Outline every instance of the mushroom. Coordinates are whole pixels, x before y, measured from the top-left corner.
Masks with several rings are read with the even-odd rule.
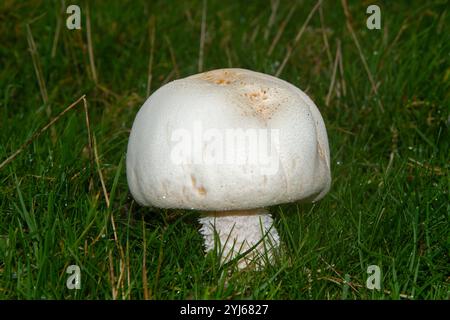
[[[128,184],[133,197],[140,205],[196,210],[201,211],[200,223],[206,252],[214,250],[220,255],[222,264],[235,259],[239,268],[255,265],[259,268],[272,261],[281,241],[267,207],[301,200],[318,201],[329,191],[331,181],[328,139],[324,122],[317,107],[307,95],[292,84],[272,76],[244,69],[218,69],[173,81],[161,87],[149,97],[136,115],[129,138],[126,162]]]

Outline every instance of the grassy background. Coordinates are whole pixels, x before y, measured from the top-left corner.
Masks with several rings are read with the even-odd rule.
[[[62,14],[60,1],[4,1],[0,3],[0,161],[4,160],[38,129],[82,94],[86,94],[92,132],[96,139],[99,163],[110,202],[108,207],[103,193],[97,165],[90,161],[85,115],[81,104],[59,119],[53,127],[35,140],[15,159],[0,170],[0,299],[144,299],[220,298],[281,299],[396,299],[411,295],[415,299],[449,299],[449,108],[450,76],[449,1],[377,1],[382,10],[382,30],[366,29],[366,8],[373,1],[350,1],[351,24],[361,47],[360,53],[347,26],[343,8],[339,1],[324,1],[321,10],[314,13],[300,41],[296,45],[293,40],[316,2],[310,1],[281,1],[276,9],[270,1],[207,1],[205,25],[203,70],[227,67],[241,67],[271,74],[276,73],[290,47],[293,52],[280,77],[305,90],[319,107],[327,126],[331,151],[333,184],[330,193],[317,204],[289,204],[270,208],[287,252],[275,265],[260,272],[241,272],[220,268],[214,255],[203,256],[197,212],[143,208],[134,203],[128,191],[123,162],[129,133],[135,114],[147,97],[150,55],[153,51],[151,93],[168,81],[198,72],[203,1],[97,1],[89,3],[92,45],[87,40],[87,2],[78,2],[82,10],[82,29],[74,32],[65,28],[66,14]],[[367,266],[379,265],[382,271],[382,291],[372,291],[365,288]],[[72,263],[82,267],[81,290],[66,289],[66,268]],[[326,100],[333,77],[334,60],[339,51],[342,69],[338,66],[328,106]],[[361,57],[366,61],[379,93],[374,93]],[[36,52],[30,51],[27,39],[28,23],[36,45]],[[45,85],[48,98],[43,100],[35,70]],[[285,27],[270,56],[268,51],[283,23]],[[351,286],[344,285],[346,275],[350,276]],[[155,29],[153,50],[150,43]]]

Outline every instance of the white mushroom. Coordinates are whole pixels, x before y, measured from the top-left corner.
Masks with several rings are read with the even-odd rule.
[[[243,269],[252,261],[260,266],[272,259],[274,249],[279,246],[279,237],[269,212],[265,209],[269,206],[301,200],[317,201],[328,192],[331,183],[329,149],[325,125],[319,111],[311,99],[298,88],[282,80],[269,75],[242,69],[219,69],[195,75],[166,84],[149,97],[136,116],[129,139],[127,155],[127,177],[130,190],[138,204],[163,208],[193,209],[202,211],[200,231],[204,238],[206,251],[217,249],[224,263],[239,256],[238,266]],[[262,255],[270,259],[261,259]]]

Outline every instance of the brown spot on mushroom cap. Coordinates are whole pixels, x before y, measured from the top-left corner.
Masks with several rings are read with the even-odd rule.
[[[261,86],[256,87],[254,86],[244,86],[239,90],[243,92],[240,95],[242,103],[245,108],[250,110],[250,114],[265,122],[272,119],[273,115],[277,112],[280,106],[280,100],[277,96],[278,92],[277,89]]]
[[[317,146],[319,157],[323,159],[323,160],[327,159],[325,157],[325,154],[321,145],[318,141],[317,143]]]
[[[199,187],[195,189],[197,190],[197,191],[200,195],[205,196],[207,193],[206,189],[202,186]]]
[[[227,70],[215,70],[207,72],[206,72],[199,75],[200,79],[219,85],[229,85],[237,81],[238,79],[237,73]]]
[[[194,175],[191,175],[191,180],[193,188],[196,190],[199,195],[204,196],[207,194],[207,190],[202,185],[198,186],[197,185],[197,180]]]
[[[286,101],[286,90],[279,86],[271,82],[260,81],[252,78],[245,74],[238,71],[226,69],[219,69],[205,72],[195,76],[197,78],[219,86],[223,86],[231,89],[230,94],[237,99],[237,103],[241,110],[241,115],[254,117],[266,124],[274,115]]]

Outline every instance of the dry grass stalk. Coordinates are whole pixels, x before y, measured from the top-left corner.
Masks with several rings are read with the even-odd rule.
[[[150,96],[151,91],[151,87],[153,75],[153,67],[154,53],[155,33],[156,25],[155,18],[153,15],[150,20],[149,26],[150,46],[150,51],[148,67],[147,88],[146,94],[148,98],[148,96]]]
[[[281,74],[285,66],[289,60],[291,56],[292,52],[298,44],[304,32],[312,17],[319,7],[320,7],[322,0],[318,0],[316,4],[312,9],[308,15],[307,18],[297,34],[291,46],[288,46],[286,54],[284,59],[282,63],[278,69],[275,75],[277,78]]]
[[[372,89],[372,90],[378,97],[378,88],[374,80],[371,72],[366,61],[366,59],[363,53],[357,37],[351,23],[351,16],[349,10],[348,5],[346,0],[341,0],[341,1],[344,11],[346,18],[346,23],[347,27],[351,34],[353,40],[357,48],[359,55],[364,67],[370,82]],[[384,108],[380,100],[378,101],[381,112],[384,112]]]
[[[199,53],[198,68],[198,72],[203,72],[204,49],[206,33],[206,24],[207,4],[207,0],[203,0],[202,18],[201,27],[200,44]]]
[[[332,75],[329,88],[328,93],[326,97],[326,103],[325,101],[326,106],[329,106],[330,101],[334,86],[335,86],[336,77],[338,66],[339,56],[340,52],[340,48],[341,44],[340,45],[340,40],[337,41],[337,46],[335,59],[333,68]]]
[[[86,26],[87,38],[88,50],[90,66],[92,78],[95,84],[99,83],[98,82],[97,71],[96,71],[94,54],[92,41],[91,30],[91,22],[90,17],[89,2],[86,2]]]
[[[80,102],[84,99],[85,95],[83,95],[56,116],[48,123],[40,129],[37,131],[25,142],[14,152],[6,159],[0,164],[0,170],[9,163],[13,160],[30,144],[43,133],[46,131],[65,114],[73,108]]]
[[[268,53],[269,57],[272,54],[274,49],[282,35],[287,25],[291,18],[297,7],[297,3],[295,3],[291,8],[286,17],[281,24],[269,48]]]
[[[271,14],[269,18],[268,23],[264,32],[264,39],[267,40],[269,36],[271,28],[272,28],[275,22],[277,11],[279,6],[280,0],[272,0],[271,3]]]

